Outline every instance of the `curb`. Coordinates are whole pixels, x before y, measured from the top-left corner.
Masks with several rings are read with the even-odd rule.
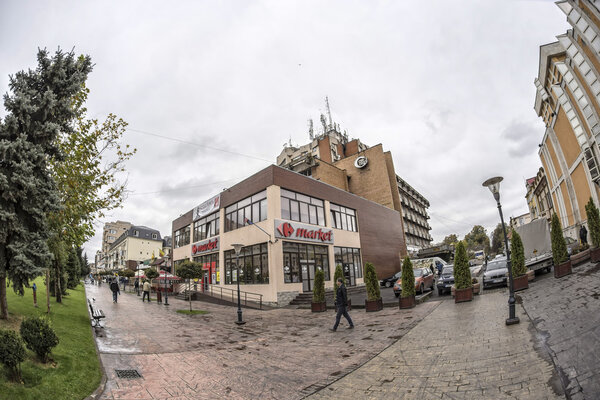
[[[100,383],[97,389],[91,394],[84,399],[87,400],[95,400],[99,398],[103,393],[105,389],[107,381],[107,377],[103,363],[100,354],[98,346],[96,339],[96,335],[95,328],[91,326],[91,322],[89,326],[92,336],[97,357],[99,362],[102,375]],[[85,295],[87,301],[87,289],[84,283],[84,289],[86,296]],[[88,316],[89,314],[89,307],[85,307],[88,309]],[[91,315],[89,320],[91,321]]]

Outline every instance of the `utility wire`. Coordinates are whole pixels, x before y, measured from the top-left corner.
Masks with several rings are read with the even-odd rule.
[[[233,178],[227,180],[209,183],[181,188],[161,190],[160,191],[146,192],[138,193],[133,191],[129,193],[130,196],[143,195],[156,194],[170,192],[175,192],[192,189],[209,186],[228,182],[235,181],[243,179],[244,178]]]
[[[237,152],[205,145],[183,140],[162,135],[146,131],[130,128],[126,128],[126,130],[147,135],[161,138],[177,142],[194,146],[208,149],[222,152],[240,156],[268,162],[272,163],[272,160]]]

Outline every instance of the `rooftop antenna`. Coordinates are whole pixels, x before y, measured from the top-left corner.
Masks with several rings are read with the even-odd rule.
[[[331,115],[330,108],[328,100],[328,96],[327,95],[325,99],[326,103],[326,109],[329,121],[329,126],[332,126],[332,119]]]
[[[314,120],[310,119],[308,120],[309,124],[309,137],[312,141],[314,138],[313,121]]]

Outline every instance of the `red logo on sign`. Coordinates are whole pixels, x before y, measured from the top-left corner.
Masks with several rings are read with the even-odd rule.
[[[218,244],[218,238],[215,238],[215,239],[203,244],[194,244],[192,247],[192,254],[195,254],[212,250],[216,248]]]
[[[285,237],[287,238],[288,237],[294,232],[294,228],[288,223],[287,222],[282,224],[277,228],[280,234]]]

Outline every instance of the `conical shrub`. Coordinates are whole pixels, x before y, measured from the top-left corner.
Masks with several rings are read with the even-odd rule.
[[[413,266],[408,256],[403,260],[401,279],[402,289],[401,296],[404,298],[408,297],[415,296],[415,279],[414,275]]]
[[[367,293],[368,300],[371,301],[379,300],[381,297],[379,282],[377,278],[374,265],[368,262],[365,265],[365,282]]]
[[[590,197],[589,201],[585,206],[587,217],[591,241],[592,246],[597,248],[600,247],[600,212],[594,203],[592,198]]]
[[[325,301],[324,275],[323,271],[319,269],[315,273],[313,293],[313,303],[321,303]]]
[[[516,277],[521,276],[527,273],[527,269],[525,265],[524,248],[522,241],[519,234],[514,230],[512,230],[511,249],[511,264],[513,276]]]
[[[453,266],[454,271],[455,289],[466,289],[472,287],[471,273],[470,272],[466,250],[463,242],[461,240],[456,246],[455,251],[454,268]]]
[[[564,238],[561,225],[558,217],[556,213],[553,213],[551,223],[551,235],[552,249],[554,265],[556,266],[565,262],[568,260],[568,253],[565,239]]]

